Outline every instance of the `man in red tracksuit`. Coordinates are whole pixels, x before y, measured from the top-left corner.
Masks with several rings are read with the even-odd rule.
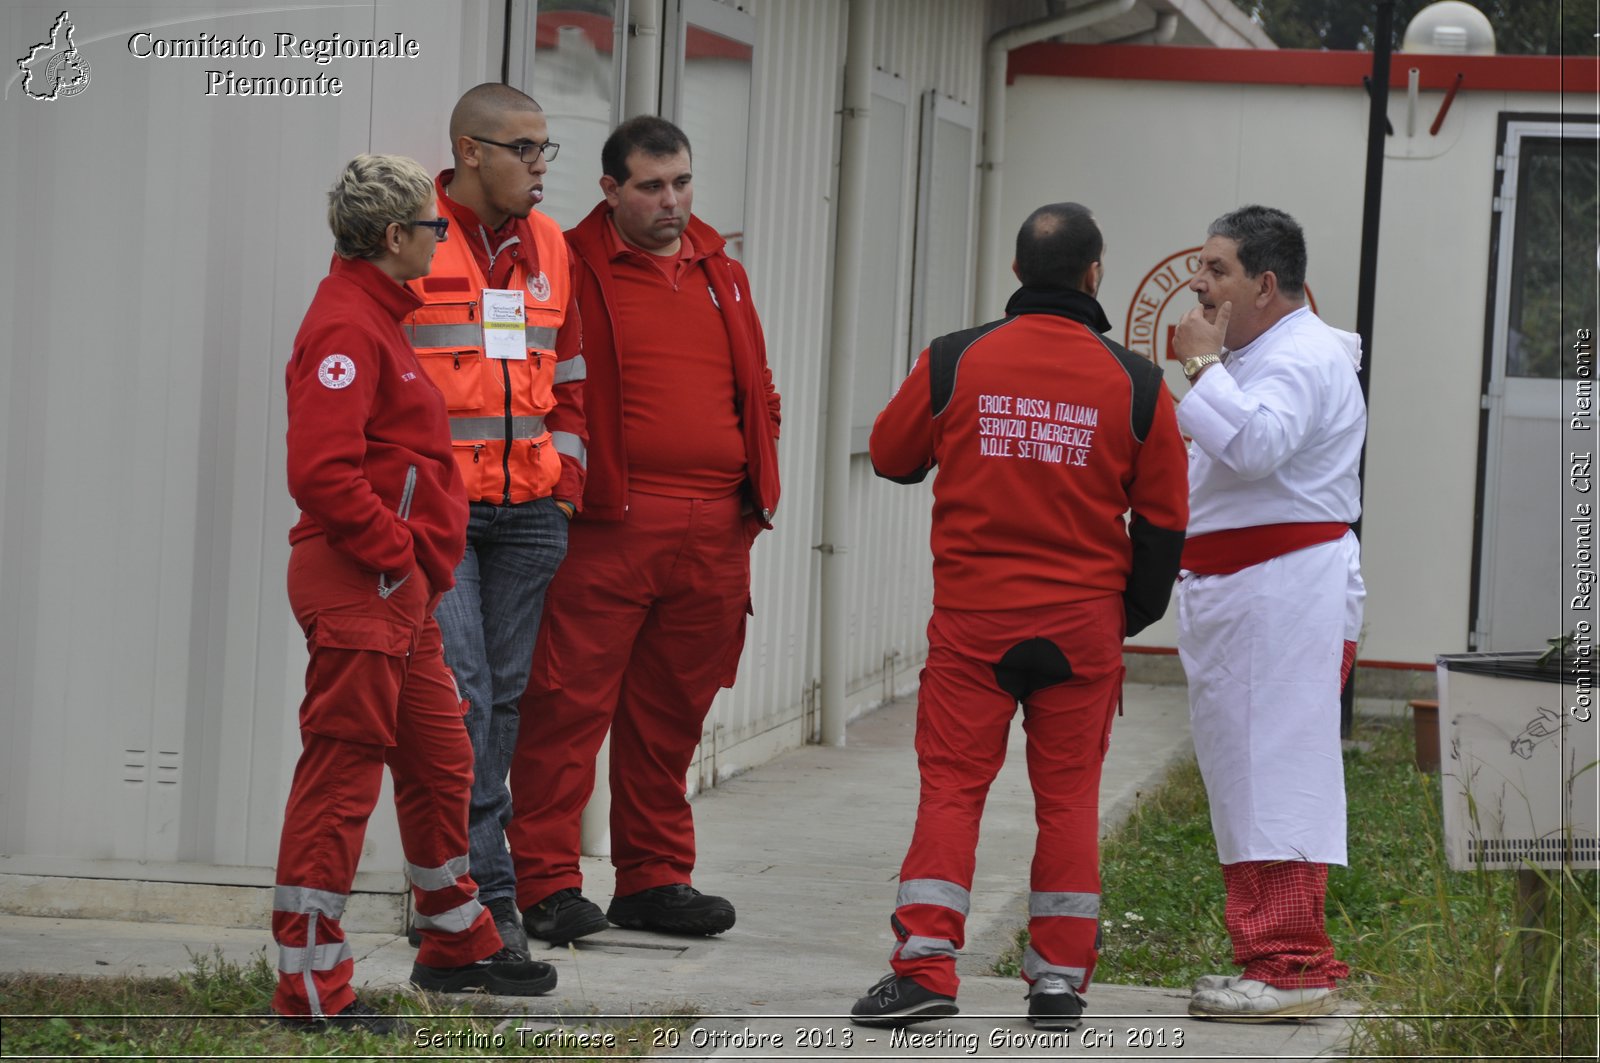
[[[1101,337],[1111,327],[1097,301],[1104,240],[1090,212],[1076,204],[1052,204],[1036,210],[1019,231],[1014,269],[1022,283],[1001,320],[935,339],[873,426],[869,451],[877,474],[899,482],[918,483],[935,467],[933,526],[934,611],[928,628],[929,654],[921,677],[916,738],[921,784],[917,823],[900,875],[890,973],[855,1003],[851,1018],[864,1025],[899,1026],[957,1012],[955,954],[962,947],[982,808],[990,784],[1003,762],[1010,721],[1021,702],[1038,829],[1030,892],[1030,944],[1022,958],[1032,1024],[1046,1030],[1075,1028],[1096,959],[1099,899],[1097,787],[1122,680],[1121,642],[1162,615],[1177,571],[1187,516],[1186,456],[1160,369]]]
[[[692,814],[684,793],[687,770],[716,690],[734,682],[750,603],[749,549],[778,503],[778,405],[747,277],[713,229],[692,216],[691,153],[683,131],[663,119],[642,115],[615,129],[602,150],[604,202],[568,234],[584,331],[589,466],[580,513],[572,526],[567,557],[552,585],[522,709],[522,728],[511,770],[513,817],[508,832],[527,933],[560,944],[615,924],[677,933],[716,934],[734,925],[735,909],[727,899],[701,894],[691,885],[695,856]],[[617,886],[606,912],[581,894],[580,816],[594,786],[595,758],[610,729],[611,839]]]

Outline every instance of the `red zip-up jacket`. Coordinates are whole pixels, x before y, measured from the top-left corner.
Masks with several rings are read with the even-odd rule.
[[[877,474],[901,482],[918,482],[936,466],[932,538],[935,606],[961,610],[1003,610],[1050,606],[1113,594],[1123,596],[1129,636],[1163,615],[1178,568],[1188,515],[1187,457],[1171,398],[1158,368],[1099,335],[1111,327],[1098,303],[1086,293],[1023,287],[1008,302],[1006,318],[934,340],[873,425],[869,453]]]
[[[453,456],[445,402],[418,362],[398,322],[422,303],[368,261],[336,259],[317,291],[299,329],[286,373],[288,394],[287,465],[289,491],[302,513],[290,533],[291,544],[324,534],[331,545],[374,574],[382,595],[419,569],[435,594],[452,587],[454,569],[464,554],[468,504]]]
[[[572,253],[573,282],[583,322],[581,341],[587,370],[583,400],[588,432],[587,476],[583,489],[583,509],[577,519],[615,521],[623,519],[629,485],[623,424],[626,389],[615,344],[616,324],[612,316],[612,273],[604,227],[609,224],[609,208],[603,200],[584,220],[566,233]],[[748,279],[742,266],[724,252],[725,241],[713,228],[691,215],[687,230],[697,263],[703,262],[727,328],[734,365],[736,399],[739,403],[747,462],[746,497],[761,525],[769,527],[781,493],[775,444],[780,426],[780,397],[773,387],[761,325],[752,301]],[[580,342],[575,330],[561,329],[557,343],[558,358],[567,358],[566,345]]]

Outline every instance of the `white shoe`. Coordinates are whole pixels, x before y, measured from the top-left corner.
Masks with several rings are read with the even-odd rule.
[[[1281,989],[1256,980],[1240,978],[1227,987],[1199,990],[1192,996],[1188,1011],[1191,1016],[1221,1021],[1257,1023],[1284,1020],[1301,1021],[1315,1016],[1331,1014],[1337,1006],[1337,998],[1334,990],[1327,988]]]
[[[1230,988],[1235,983],[1239,980],[1240,976],[1236,975],[1212,974],[1206,974],[1196,979],[1192,985],[1192,992],[1197,993],[1204,991]]]

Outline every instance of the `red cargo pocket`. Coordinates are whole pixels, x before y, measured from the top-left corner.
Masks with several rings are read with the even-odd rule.
[[[384,618],[357,614],[321,613],[315,619],[308,634],[309,659],[306,676],[306,696],[300,708],[300,729],[340,740],[382,746],[394,746],[398,705],[415,636],[409,626]]]

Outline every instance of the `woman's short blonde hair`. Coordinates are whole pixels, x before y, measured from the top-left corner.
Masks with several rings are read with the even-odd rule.
[[[435,195],[434,182],[421,165],[406,156],[363,154],[350,161],[328,193],[328,222],[335,238],[335,252],[343,258],[374,258],[383,254],[385,234],[389,223],[409,223]]]

